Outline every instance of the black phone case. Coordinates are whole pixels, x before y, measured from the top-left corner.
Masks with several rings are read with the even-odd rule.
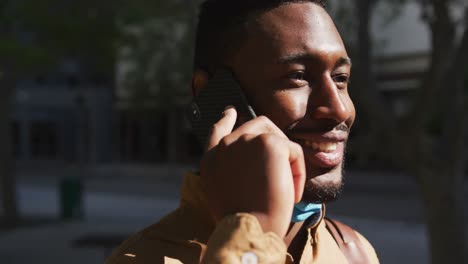
[[[190,104],[187,110],[189,119],[191,121],[193,131],[197,137],[202,147],[206,146],[207,138],[211,128],[222,116],[222,114],[226,107],[231,105],[235,107],[237,111],[239,120],[247,121],[256,117],[255,113],[249,104],[239,84],[229,69],[223,69],[218,70],[213,77],[208,82],[207,87],[200,92],[193,100]]]

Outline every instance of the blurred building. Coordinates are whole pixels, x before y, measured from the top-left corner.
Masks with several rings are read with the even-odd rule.
[[[190,130],[190,126],[185,117],[185,112],[186,104],[182,103],[174,105],[170,108],[164,107],[154,107],[140,108],[136,109],[128,105],[125,100],[118,100],[115,105],[118,126],[116,143],[118,148],[118,154],[117,159],[126,162],[176,162],[189,163],[197,160],[201,152],[197,142]]]
[[[42,161],[46,160],[74,162],[78,161],[95,162],[108,161],[112,159],[113,116],[112,109],[112,89],[101,84],[99,80],[84,79],[80,74],[64,64],[58,72],[48,75],[42,75],[21,80],[18,84],[12,105],[13,134],[14,152],[18,161]]]
[[[116,159],[125,162],[178,162],[189,163],[197,160],[201,152],[200,148],[195,137],[191,132],[191,128],[186,116],[186,108],[190,100],[190,96],[186,92],[179,95],[169,94],[167,98],[160,94],[157,88],[156,91],[146,90],[147,95],[134,98],[134,87],[128,88],[120,78],[125,78],[127,71],[126,64],[123,60],[118,66],[117,75],[117,82],[115,88],[115,92],[114,109],[116,117],[115,143],[116,147]],[[180,85],[179,89],[184,89],[189,90],[188,85]],[[168,86],[163,89],[171,90],[172,88]]]
[[[41,76],[34,80],[23,80],[17,88],[13,103],[12,120],[14,151],[16,159],[20,161],[107,162],[190,162],[196,159],[200,152],[194,136],[190,132],[190,127],[185,117],[185,109],[187,98],[169,108],[161,108],[156,106],[140,107],[135,107],[122,98],[116,100],[112,89],[95,84],[77,81],[73,78],[67,79],[59,79],[55,76],[47,78]]]
[[[38,76],[22,81],[17,89],[13,104],[13,132],[16,157],[20,160],[52,160],[100,162],[106,161],[127,162],[189,162],[196,161],[200,153],[200,149],[185,117],[185,108],[190,98],[188,85],[182,84],[162,87],[167,90],[180,89],[167,105],[165,99],[141,98],[135,102],[123,87],[125,81],[121,78],[136,65],[159,65],[150,60],[146,61],[145,51],[140,47],[133,47],[134,50],[122,49],[132,55],[124,56],[126,60],[120,60],[116,67],[116,81],[109,84],[85,77],[79,66],[72,61],[64,61],[57,72],[48,76]],[[377,86],[397,114],[403,114],[407,111],[411,92],[419,87],[421,78],[429,63],[430,35],[427,26],[420,18],[420,8],[418,3],[408,2],[394,19],[387,21],[385,2],[377,10],[371,26],[374,40],[374,68],[376,72]],[[157,41],[144,46],[153,48],[159,44],[160,50],[152,54],[156,60],[169,61],[176,61],[180,58],[165,58],[164,54],[178,54],[178,52],[166,52],[171,49],[180,49],[174,43],[181,40],[183,35],[183,29],[180,34],[172,34],[175,40],[165,46],[158,42],[161,38],[144,38],[145,41]],[[151,82],[160,81],[160,76],[150,76]],[[139,58],[144,61],[132,62],[128,58]],[[161,87],[149,87],[156,89],[156,95]],[[144,32],[145,36],[153,33]]]
[[[126,37],[134,40],[120,47],[117,55],[115,95],[114,109],[117,117],[117,138],[115,142],[117,146],[118,160],[128,162],[180,162],[184,163],[197,161],[201,152],[199,145],[191,131],[190,125],[186,117],[186,108],[191,98],[189,82],[187,76],[191,75],[192,62],[190,49],[194,48],[186,43],[193,43],[191,32],[191,26],[184,20],[180,21],[176,18],[162,19],[150,19],[141,24],[127,27],[123,31]]]
[[[382,3],[376,9],[376,13],[373,17],[372,25],[371,27],[374,40],[374,68],[376,75],[377,87],[388,101],[397,115],[402,115],[407,111],[410,103],[409,96],[413,90],[419,88],[421,79],[429,64],[430,54],[430,33],[427,24],[421,18],[421,11],[419,3],[409,2],[403,5],[395,18],[389,20],[388,7],[388,3]]]
[[[421,3],[414,1],[407,1],[400,7],[395,16],[389,15],[390,9],[388,5],[393,3],[381,1],[376,8],[373,17],[371,27],[372,37],[374,41],[373,45],[374,59],[373,69],[376,75],[376,87],[380,92],[392,108],[397,117],[402,116],[408,112],[411,105],[414,93],[417,89],[421,89],[421,82],[430,63],[431,49],[431,32],[428,23],[422,19]],[[465,8],[468,4],[468,2],[457,2],[459,8],[452,8],[450,11],[456,20],[462,21]],[[458,34],[463,32],[463,23],[459,23]]]

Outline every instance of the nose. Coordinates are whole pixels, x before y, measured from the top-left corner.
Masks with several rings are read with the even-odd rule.
[[[339,124],[351,118],[354,110],[351,100],[346,90],[340,89],[332,78],[331,76],[323,76],[317,86],[312,88],[309,100],[309,113],[313,119],[323,119],[332,120]]]

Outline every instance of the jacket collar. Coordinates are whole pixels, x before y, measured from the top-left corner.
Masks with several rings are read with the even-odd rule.
[[[206,200],[201,187],[200,177],[192,172],[188,172],[184,177],[180,192],[180,204],[177,209],[163,218],[157,223],[149,227],[143,231],[143,235],[148,239],[153,239],[175,241],[182,243],[194,244],[203,249],[216,225],[211,213],[207,205]]]
[[[215,219],[208,205],[206,197],[203,191],[202,186],[201,179],[197,172],[190,171],[184,176],[180,192],[180,208],[190,208],[200,213],[199,215],[203,218],[206,224],[210,226],[215,226],[216,224]],[[323,204],[320,214],[315,216],[314,219],[309,219],[305,221],[306,228],[311,234],[315,235],[318,226],[322,223],[326,213],[326,206],[327,205]]]
[[[184,177],[180,191],[180,206],[188,206],[203,210],[204,211],[209,212],[208,204],[204,193],[202,189],[201,178],[197,173],[189,171]]]

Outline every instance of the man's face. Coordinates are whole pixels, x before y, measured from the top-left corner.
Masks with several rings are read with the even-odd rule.
[[[355,110],[347,90],[351,67],[349,58],[339,34],[332,20],[323,8],[313,3],[291,3],[260,14],[249,20],[248,36],[236,54],[227,63],[233,70],[257,114],[267,116],[294,141],[302,146],[305,158],[307,174],[307,181],[303,201],[325,201],[335,198],[342,185],[342,168],[345,147],[349,131],[355,118]]]

